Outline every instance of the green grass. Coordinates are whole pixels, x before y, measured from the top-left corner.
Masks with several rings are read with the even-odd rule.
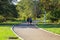
[[[16,36],[11,29],[11,26],[10,26],[2,25],[4,26],[0,26],[0,40],[9,40],[9,37],[16,37]],[[20,38],[16,39],[16,40],[20,40],[18,39]]]
[[[9,21],[1,23],[0,24],[0,40],[9,40],[9,37],[16,37],[16,36],[11,29],[12,27],[12,25],[20,24],[22,21]],[[16,40],[20,40],[19,37],[18,39],[14,39]]]
[[[16,25],[26,21],[22,20],[18,20],[16,21],[11,21],[1,22],[0,25]]]
[[[5,25],[14,25],[19,24],[23,21],[9,21],[1,23],[0,24],[0,25],[4,24]]]
[[[56,34],[60,34],[60,25],[58,24],[38,24],[38,27],[41,28],[42,28],[48,31],[52,32]]]

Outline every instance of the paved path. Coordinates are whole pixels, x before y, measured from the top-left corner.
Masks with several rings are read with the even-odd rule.
[[[24,39],[25,40],[60,40],[60,36],[55,35],[44,31],[38,28],[35,27],[37,26],[26,24],[28,23],[24,23],[14,26],[13,30],[14,28],[14,30],[17,34],[18,35]]]

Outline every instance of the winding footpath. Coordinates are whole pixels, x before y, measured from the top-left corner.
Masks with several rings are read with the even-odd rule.
[[[53,34],[49,33],[38,28],[34,25],[30,25],[26,23],[21,23],[23,24],[15,25],[13,29],[15,33],[25,40],[60,40],[60,36]]]

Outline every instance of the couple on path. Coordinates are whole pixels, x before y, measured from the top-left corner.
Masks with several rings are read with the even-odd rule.
[[[27,19],[28,24],[31,24],[32,23],[32,19],[33,18],[29,17]]]

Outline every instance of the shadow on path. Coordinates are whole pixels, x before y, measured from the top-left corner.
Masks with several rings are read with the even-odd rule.
[[[16,27],[23,28],[36,28],[35,25],[36,24],[29,24],[25,23],[23,24],[19,24],[14,26],[14,27],[18,26]]]

